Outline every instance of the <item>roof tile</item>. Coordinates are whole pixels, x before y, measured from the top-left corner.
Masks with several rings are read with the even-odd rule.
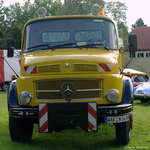
[[[130,32],[130,34],[134,34],[137,35],[137,49],[140,50],[145,50],[149,49],[150,51],[150,27],[138,27],[134,29]]]

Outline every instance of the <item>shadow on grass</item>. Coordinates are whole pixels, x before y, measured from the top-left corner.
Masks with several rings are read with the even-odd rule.
[[[17,150],[64,150],[118,150],[126,148],[124,147],[126,146],[121,146],[116,144],[115,133],[114,126],[111,124],[107,124],[105,125],[100,125],[99,131],[94,133],[87,133],[83,131],[81,130],[83,129],[78,128],[74,130],[64,130],[60,132],[46,133],[40,133],[37,131],[39,130],[34,127],[33,137],[31,141],[27,143],[20,143],[9,140],[5,143],[6,148],[3,147],[3,150],[8,149],[10,146],[12,150],[14,149]]]
[[[108,149],[108,150],[112,149],[116,150],[116,148],[120,149],[125,147],[123,146],[118,146],[116,143],[115,139],[108,139],[106,140],[97,138],[99,139],[97,139],[88,137],[77,138],[79,139],[73,138],[55,137],[51,138],[43,139],[37,138],[33,139],[30,143],[28,143],[32,149],[36,147],[41,150],[49,150],[47,149],[56,150],[91,150]],[[103,138],[102,136],[101,138]]]
[[[150,107],[150,102],[146,101],[148,102],[142,102],[139,100],[134,100],[134,106],[141,106],[146,107]]]
[[[28,144],[32,150],[36,149],[36,150],[40,149],[41,150],[49,150],[47,149],[54,150],[98,150],[102,149],[107,150],[113,149],[111,150],[122,149],[125,147],[123,146],[118,146],[116,143],[114,132],[112,134],[112,128],[111,126],[105,128],[106,131],[103,130],[103,126],[102,129],[102,130],[95,133],[86,133],[80,129],[70,130],[63,131],[58,133],[55,132],[51,133],[34,133],[34,135],[32,141],[29,143]]]

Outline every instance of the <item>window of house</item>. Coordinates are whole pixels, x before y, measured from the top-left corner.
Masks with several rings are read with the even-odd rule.
[[[150,57],[150,53],[146,53],[146,57]]]
[[[131,55],[128,57],[133,58],[131,57],[136,57],[136,54],[134,54],[134,55],[130,53],[129,55]]]
[[[138,56],[139,58],[144,57],[144,53],[138,53]]]

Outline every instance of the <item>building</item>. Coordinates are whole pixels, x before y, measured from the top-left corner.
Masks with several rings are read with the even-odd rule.
[[[130,34],[134,34],[137,35],[137,51],[134,58],[132,60],[128,65],[127,68],[131,68],[136,70],[143,71],[149,74],[150,77],[150,65],[149,67],[150,63],[150,27],[138,27],[134,29],[130,32]],[[128,49],[129,48],[125,49],[124,54],[125,58],[124,56],[124,65],[125,67],[127,63],[128,63],[131,58],[130,54],[128,50]]]

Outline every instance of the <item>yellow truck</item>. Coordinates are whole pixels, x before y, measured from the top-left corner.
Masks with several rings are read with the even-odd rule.
[[[95,15],[76,15],[72,16],[49,16],[30,20],[25,24],[22,39],[22,46],[20,54],[20,68],[21,66],[20,76],[11,83],[8,95],[9,127],[11,140],[19,142],[26,142],[32,140],[33,124],[39,124],[39,132],[44,133],[50,133],[54,131],[60,131],[67,128],[68,129],[76,128],[78,126],[82,128],[85,132],[96,132],[100,129],[99,125],[103,123],[111,123],[115,125],[116,133],[116,140],[118,144],[127,144],[130,139],[130,129],[132,129],[133,91],[131,80],[121,73],[123,69],[122,58],[122,51],[119,46],[117,29],[113,20],[105,16]],[[129,50],[132,55],[134,55],[136,48],[136,35],[129,35]],[[8,39],[8,56],[13,57],[14,39]]]

